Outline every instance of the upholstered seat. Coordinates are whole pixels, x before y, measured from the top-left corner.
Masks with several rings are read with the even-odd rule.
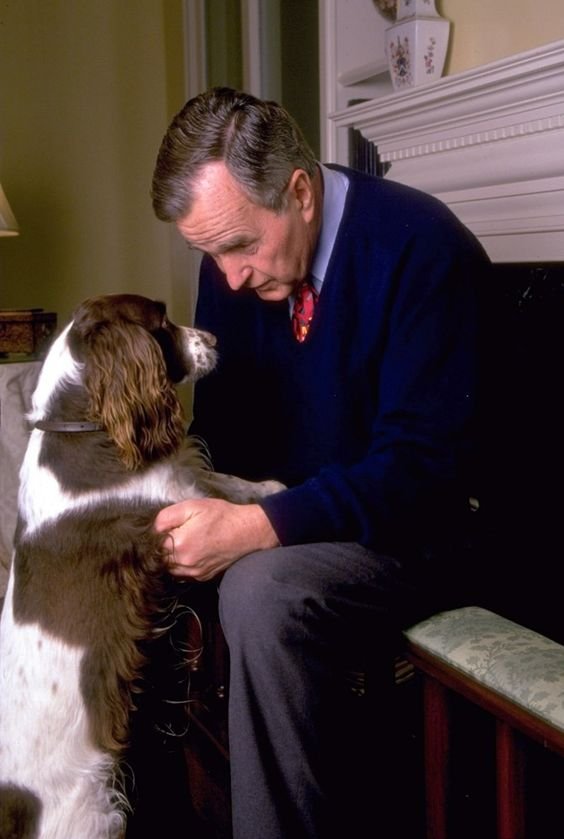
[[[438,614],[408,630],[406,636],[410,642],[490,689],[499,693],[527,711],[564,732],[564,646],[483,608],[470,606]]]
[[[423,674],[424,693],[425,769],[427,812],[427,836],[431,839],[445,839],[448,835],[448,791],[450,776],[450,698],[453,691],[493,715],[496,721],[497,835],[500,839],[523,839],[526,835],[525,794],[525,753],[523,735],[558,753],[564,754],[564,646],[483,608],[470,606],[437,614],[407,630],[405,634],[408,660]]]

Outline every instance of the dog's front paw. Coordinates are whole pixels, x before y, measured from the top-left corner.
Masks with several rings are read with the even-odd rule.
[[[285,485],[275,480],[268,480],[256,482],[250,481],[231,475],[220,473],[210,472],[206,477],[206,494],[212,497],[223,498],[234,503],[245,504],[254,503],[264,497],[281,491],[287,488]]]
[[[259,486],[262,490],[262,494],[265,496],[273,494],[287,489],[286,485],[282,484],[282,483],[275,480],[265,480],[267,481],[260,482]]]

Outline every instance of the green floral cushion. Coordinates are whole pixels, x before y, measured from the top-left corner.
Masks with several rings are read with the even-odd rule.
[[[436,615],[412,627],[405,632],[407,638],[448,664],[501,694],[559,729],[564,730],[564,646],[481,607],[465,607]]]

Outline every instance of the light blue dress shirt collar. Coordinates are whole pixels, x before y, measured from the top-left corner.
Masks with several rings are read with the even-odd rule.
[[[312,283],[318,294],[320,293],[343,214],[349,182],[346,176],[341,172],[329,168],[318,163],[323,181],[323,202],[321,227],[319,237],[310,272]],[[295,299],[293,293],[288,299],[290,313],[292,312]]]
[[[323,180],[323,208],[321,229],[317,246],[311,268],[311,273],[315,290],[319,293],[321,289],[343,214],[349,182],[347,178],[343,173],[319,164]]]

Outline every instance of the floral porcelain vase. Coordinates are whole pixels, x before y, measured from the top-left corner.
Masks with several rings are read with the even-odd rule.
[[[434,81],[442,75],[449,38],[450,22],[439,15],[435,7],[435,0],[398,0],[396,22],[386,30],[386,51],[392,82],[395,90],[401,90]]]

